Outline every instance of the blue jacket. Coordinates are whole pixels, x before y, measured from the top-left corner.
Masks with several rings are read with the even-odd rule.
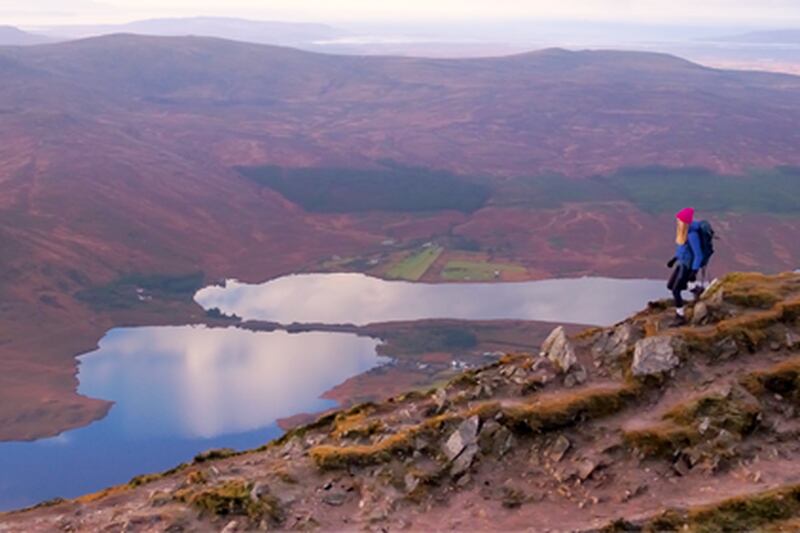
[[[700,269],[703,258],[699,232],[700,225],[699,222],[694,222],[690,225],[689,229],[687,242],[682,245],[677,245],[675,255],[679,264],[690,268],[695,271]]]

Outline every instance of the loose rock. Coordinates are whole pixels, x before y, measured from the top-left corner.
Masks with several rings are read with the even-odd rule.
[[[569,341],[562,325],[553,330],[541,346],[542,355],[548,358],[561,372],[566,373],[577,363],[577,358],[573,346]]]
[[[330,494],[326,494],[322,499],[325,504],[332,506],[339,506],[343,505],[347,498],[347,495],[344,493],[332,493]]]
[[[477,445],[473,443],[467,446],[463,451],[453,462],[451,469],[451,473],[453,476],[457,476],[467,471],[470,467],[479,449]]]
[[[476,443],[479,425],[480,421],[478,416],[475,415],[462,422],[456,431],[448,438],[443,447],[443,451],[449,460],[452,461],[468,446]]]
[[[726,360],[738,354],[739,350],[737,343],[733,338],[728,337],[717,342],[713,347],[713,351],[719,360]]]
[[[634,358],[632,368],[633,375],[638,377],[661,374],[669,371],[677,367],[681,363],[676,354],[675,345],[676,341],[672,338],[668,336],[655,336],[640,340],[636,343],[634,351]]]
[[[548,451],[548,455],[550,459],[554,462],[558,462],[562,460],[571,446],[571,442],[564,435],[559,435],[550,447]]]
[[[613,364],[619,362],[627,352],[631,344],[640,337],[641,333],[631,324],[626,322],[616,327],[610,331],[605,331],[593,346],[592,351],[594,358],[601,364]]]

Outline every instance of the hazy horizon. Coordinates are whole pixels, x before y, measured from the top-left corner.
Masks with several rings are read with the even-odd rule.
[[[785,28],[800,24],[800,4],[791,0],[746,0],[734,2],[726,0],[707,0],[700,2],[685,0],[574,0],[566,3],[549,0],[508,0],[490,3],[483,0],[444,0],[434,3],[418,0],[375,2],[363,0],[344,0],[334,3],[318,0],[229,0],[222,7],[216,0],[33,0],[22,5],[18,0],[0,0],[0,23],[27,27],[75,24],[116,24],[152,18],[212,16],[295,22],[307,22],[337,24],[392,23],[422,23],[437,26],[475,22],[485,23],[535,21],[609,22],[626,24],[702,26],[756,28]]]

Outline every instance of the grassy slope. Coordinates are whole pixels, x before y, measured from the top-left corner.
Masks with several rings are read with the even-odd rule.
[[[386,277],[397,279],[402,279],[412,281],[416,281],[420,279],[437,259],[444,250],[440,247],[427,247],[407,257],[387,270]]]
[[[447,263],[441,273],[442,278],[449,280],[490,280],[495,278],[495,272],[505,273],[503,272],[524,273],[526,268],[517,265],[498,263],[456,260],[452,260]]]

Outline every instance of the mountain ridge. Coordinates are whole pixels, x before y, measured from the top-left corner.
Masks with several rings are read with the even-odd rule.
[[[645,310],[610,328],[592,328],[570,338],[558,327],[543,344],[540,353],[510,353],[491,365],[461,374],[442,386],[330,413],[253,451],[212,450],[161,474],[144,474],[123,485],[70,501],[55,500],[25,511],[0,514],[0,521],[13,528],[42,532],[56,526],[88,531],[122,523],[144,523],[201,530],[316,527],[324,529],[382,528],[506,530],[552,527],[574,531],[635,531],[697,529],[749,530],[760,527],[789,528],[800,520],[796,437],[800,427],[794,406],[800,391],[800,274],[771,275],[734,273],[713,284],[689,309],[689,325],[671,328],[672,311],[668,302],[653,302]]]
[[[24,31],[16,27],[7,25],[0,25],[0,46],[26,46],[42,44],[51,42],[52,40],[48,37],[27,32]]]

